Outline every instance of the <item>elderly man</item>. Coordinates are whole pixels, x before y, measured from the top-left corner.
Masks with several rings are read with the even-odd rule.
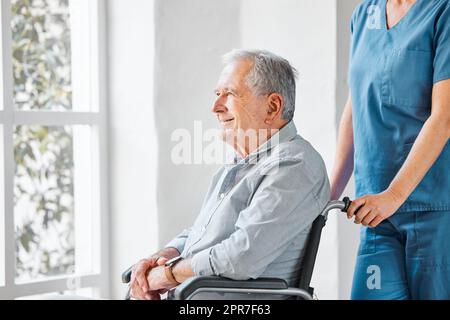
[[[284,278],[291,286],[296,284],[304,248],[312,223],[329,200],[329,184],[325,167],[320,156],[309,143],[299,136],[292,121],[295,108],[295,70],[285,59],[265,51],[235,50],[224,56],[225,67],[218,82],[215,102],[212,108],[223,130],[223,139],[236,150],[235,163],[224,165],[214,176],[201,210],[193,226],[184,231],[163,249],[149,258],[141,260],[134,266],[130,284],[132,297],[136,299],[159,299],[160,295],[191,277],[214,275],[239,280],[263,277]]]

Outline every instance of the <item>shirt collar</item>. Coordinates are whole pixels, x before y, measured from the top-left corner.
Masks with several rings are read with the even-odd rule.
[[[293,121],[290,121],[276,133],[267,141],[258,147],[258,148],[245,158],[241,158],[237,153],[234,158],[234,164],[245,163],[253,163],[256,159],[256,163],[262,154],[268,154],[275,147],[284,142],[292,140],[297,134],[297,130],[295,125]]]

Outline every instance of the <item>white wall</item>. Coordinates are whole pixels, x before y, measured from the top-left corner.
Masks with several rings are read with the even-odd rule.
[[[159,146],[157,194],[160,238],[159,242],[162,246],[184,228],[191,225],[198,213],[212,175],[218,167],[213,165],[174,165],[170,159],[172,147],[177,143],[171,141],[171,135],[174,130],[180,128],[188,129],[193,135],[194,121],[201,121],[204,129],[217,127],[217,119],[210,110],[215,97],[213,93],[222,67],[220,55],[240,45],[239,0],[191,0],[187,1],[173,0],[156,0],[156,29],[155,94],[155,109]]]
[[[112,297],[121,298],[126,288],[120,282],[121,272],[131,264],[157,249],[157,217],[156,194],[158,146],[156,136],[153,97],[154,75],[154,40],[153,1],[143,0],[108,0],[107,4],[109,55],[108,59],[109,67],[110,135],[110,168],[111,248],[111,273]]]

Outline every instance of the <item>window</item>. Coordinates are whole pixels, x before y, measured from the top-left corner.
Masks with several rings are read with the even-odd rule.
[[[0,10],[1,34],[0,67],[0,175],[0,192],[0,298],[11,299],[53,292],[72,292],[87,288],[98,296],[108,296],[106,169],[106,118],[104,102],[103,29],[103,0],[2,0]]]

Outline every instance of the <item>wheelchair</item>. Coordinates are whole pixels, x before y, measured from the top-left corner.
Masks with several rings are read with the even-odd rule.
[[[305,247],[305,252],[299,272],[299,281],[297,287],[289,287],[286,281],[282,279],[272,278],[261,278],[249,280],[233,280],[216,276],[196,276],[187,280],[175,288],[169,291],[167,295],[167,300],[190,300],[200,293],[227,293],[252,294],[272,296],[287,296],[295,298],[297,300],[313,300],[314,290],[310,285],[323,228],[326,224],[329,212],[334,209],[338,209],[346,213],[351,203],[350,198],[346,197],[341,201],[330,201],[314,221]],[[127,284],[131,281],[132,266],[122,274],[122,282]],[[130,300],[130,290],[129,288],[124,300]]]

